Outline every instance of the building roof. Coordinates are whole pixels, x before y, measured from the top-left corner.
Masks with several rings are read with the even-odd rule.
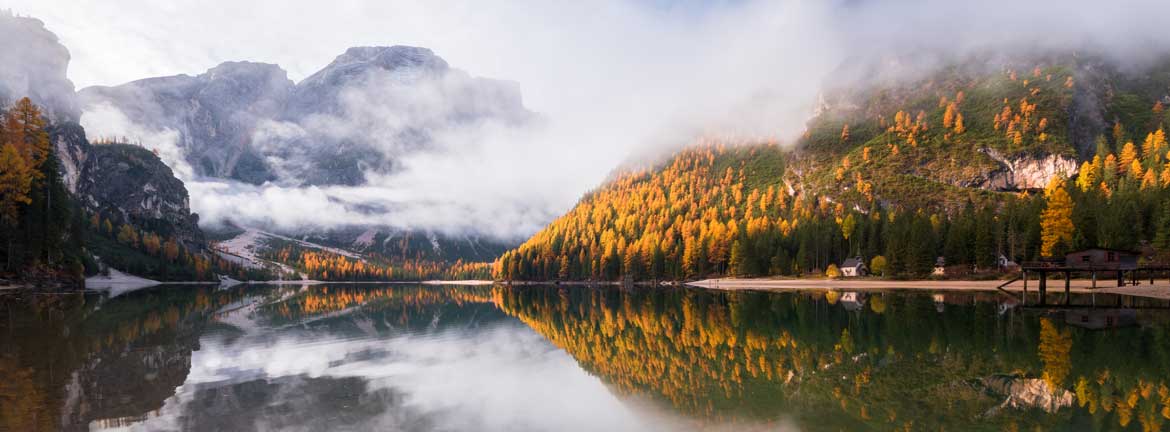
[[[851,268],[860,266],[864,266],[864,261],[859,258],[848,258],[842,262],[841,267],[846,267]]]

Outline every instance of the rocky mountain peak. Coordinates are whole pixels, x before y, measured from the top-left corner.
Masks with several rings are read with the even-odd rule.
[[[286,71],[277,65],[243,61],[241,62],[225,62],[198,76],[199,84],[197,95],[199,99],[212,102],[215,107],[243,110],[270,115],[280,108],[295,85],[289,78]]]
[[[449,65],[441,58],[435,55],[430,49],[406,46],[351,47],[337,57],[326,67],[302,81],[300,86],[338,85],[368,71],[377,69],[389,71],[395,71],[405,69],[416,69],[432,72],[442,72],[449,69]]]
[[[220,64],[199,75],[203,78],[209,80],[220,80],[224,79],[235,80],[241,80],[251,82],[274,81],[287,80],[287,72],[278,65],[267,63],[243,61],[228,61]]]

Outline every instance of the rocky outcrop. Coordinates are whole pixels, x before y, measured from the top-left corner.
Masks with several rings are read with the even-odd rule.
[[[54,146],[58,159],[63,182],[70,193],[76,195],[78,186],[81,182],[82,172],[88,156],[90,145],[86,137],[84,129],[76,123],[70,122],[65,122],[52,125],[49,129],[50,139]]]
[[[195,251],[205,245],[204,237],[198,226],[198,216],[190,211],[187,191],[183,184],[155,154],[138,146],[119,144],[91,145],[77,187],[77,197],[86,209],[116,223],[128,223],[166,237],[173,236]]]
[[[1005,157],[994,149],[984,149],[981,151],[1002,165],[999,169],[994,170],[979,178],[972,181],[970,186],[999,191],[1038,189],[1044,188],[1053,177],[1060,176],[1067,178],[1076,174],[1078,170],[1078,164],[1074,158],[1053,154],[1041,156],[1022,155],[1009,158]]]
[[[59,121],[76,121],[79,115],[73,84],[66,76],[70,54],[54,34],[46,29],[43,22],[34,18],[16,16],[7,11],[0,11],[0,39],[4,46],[0,51],[0,103],[6,106],[19,98],[28,97],[44,109],[49,118]]]
[[[981,379],[982,384],[992,393],[1007,397],[1000,408],[1007,407],[1019,409],[1037,408],[1047,412],[1052,413],[1066,407],[1071,407],[1076,399],[1073,393],[1064,389],[1052,389],[1044,379],[1027,378],[1005,375],[996,375]]]

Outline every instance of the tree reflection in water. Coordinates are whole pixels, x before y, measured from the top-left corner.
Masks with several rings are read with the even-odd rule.
[[[792,425],[804,430],[972,430],[1162,430],[1170,414],[1168,321],[1162,314],[1128,311],[1072,312],[1025,310],[997,294],[850,293],[829,291],[794,293],[717,292],[674,288],[635,289],[539,286],[445,287],[411,285],[326,285],[316,286],[165,287],[110,298],[100,295],[19,293],[0,295],[0,429],[25,431],[119,427],[198,430],[315,428],[433,430],[598,429],[637,430]],[[1141,324],[1103,329],[1095,322]],[[1088,317],[1093,314],[1120,314],[1124,319]]]

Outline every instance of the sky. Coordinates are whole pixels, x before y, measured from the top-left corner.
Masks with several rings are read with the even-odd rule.
[[[537,1],[397,1],[177,0],[173,1],[3,0],[0,6],[42,19],[73,53],[69,76],[77,86],[112,85],[146,77],[184,73],[194,75],[226,60],[248,60],[280,64],[295,82],[321,68],[348,47],[366,45],[412,45],[430,48],[454,67],[474,75],[517,82],[527,107],[549,121],[541,131],[503,134],[459,152],[406,161],[411,170],[368,188],[355,190],[254,190],[216,183],[193,187],[193,208],[205,216],[231,214],[251,202],[256,210],[247,214],[259,222],[293,226],[309,222],[300,214],[312,214],[339,225],[356,219],[333,207],[329,198],[393,196],[431,204],[387,217],[397,223],[451,231],[482,230],[497,237],[524,238],[573,205],[583,193],[597,186],[629,156],[677,148],[699,134],[749,136],[785,140],[800,135],[825,80],[846,59],[899,50],[952,53],[995,46],[1067,47],[1093,43],[1121,56],[1139,57],[1154,47],[1170,46],[1161,22],[1170,12],[1170,1],[1132,0],[1105,5],[1083,0],[947,2],[920,0],[824,1],[804,0],[711,2],[655,0]],[[295,201],[312,204],[289,208],[282,220],[265,219],[263,213]]]

